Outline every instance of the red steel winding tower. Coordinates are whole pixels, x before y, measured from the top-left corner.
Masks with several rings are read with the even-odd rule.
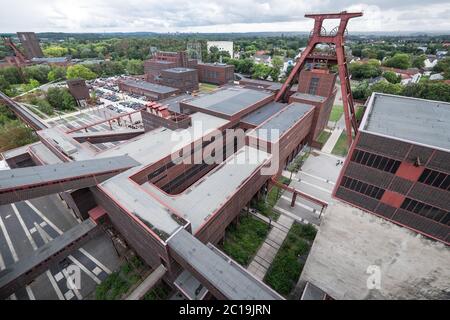
[[[349,13],[345,11],[340,13],[322,14],[308,14],[304,17],[315,19],[314,28],[312,31],[306,48],[302,53],[293,69],[275,98],[275,101],[285,100],[289,89],[307,62],[325,61],[329,64],[337,64],[340,81],[345,119],[348,144],[351,145],[352,139],[352,128],[356,136],[358,128],[355,112],[354,104],[350,85],[348,69],[344,48],[345,36],[347,32],[347,26],[349,19],[362,16],[363,12]],[[334,52],[325,54],[314,52],[315,47],[319,44],[328,44],[334,46]],[[323,25],[323,21],[327,19],[340,19],[339,25],[327,33]]]

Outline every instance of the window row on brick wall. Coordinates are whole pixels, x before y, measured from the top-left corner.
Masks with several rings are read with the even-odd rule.
[[[425,169],[422,174],[419,178],[419,182],[435,187],[445,190],[449,190],[450,192],[450,175],[436,171],[428,169]]]
[[[352,161],[357,163],[377,169],[395,174],[400,165],[401,161],[391,159],[383,156],[360,150],[355,149],[352,155]]]
[[[441,223],[450,226],[450,213],[448,212],[434,207],[415,200],[409,199],[411,198],[406,198],[400,207],[403,209],[417,214],[427,218]]]
[[[358,180],[354,179],[344,176],[341,182],[341,186],[345,187],[346,188],[373,198],[380,200],[383,195],[385,190],[382,189],[372,185],[362,182]]]

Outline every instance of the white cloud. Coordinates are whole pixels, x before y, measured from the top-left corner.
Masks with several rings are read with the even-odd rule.
[[[306,12],[338,12],[344,10],[355,11],[364,10],[364,17],[352,20],[349,26],[349,31],[450,31],[450,3],[445,0],[436,0],[426,1],[411,0],[407,2],[399,0],[363,0],[359,1],[341,0],[312,1],[308,0],[198,0],[192,1],[170,0],[71,0],[17,0],[13,1],[0,0],[2,3],[0,13],[0,32],[32,31],[91,32],[143,31],[166,32],[235,32],[258,31],[309,31],[312,27],[312,20],[304,18]]]

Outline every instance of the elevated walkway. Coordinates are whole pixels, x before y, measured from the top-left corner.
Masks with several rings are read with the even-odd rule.
[[[23,121],[34,130],[40,130],[48,128],[47,124],[42,121],[28,109],[22,106],[18,103],[0,91],[0,101],[3,101],[8,107],[9,105],[10,110],[14,112],[18,118],[19,118]]]
[[[89,219],[65,232],[60,236],[44,245],[30,255],[27,259],[16,262],[0,272],[0,299],[5,299],[13,293],[26,285],[48,269],[52,265],[62,260],[94,236],[99,230],[97,224]]]
[[[110,178],[115,175],[140,164],[129,156],[118,156],[116,157],[104,158],[64,163],[5,170],[0,171],[0,205],[12,203],[70,190],[94,186]]]
[[[139,135],[146,132],[142,129],[137,130],[133,129],[126,129],[128,130],[113,131],[113,132],[109,131],[87,132],[77,132],[70,134],[71,137],[80,143],[87,142],[94,144],[121,141],[128,140],[134,138]]]
[[[174,258],[184,269],[188,271],[212,293],[216,298],[232,300],[280,300],[284,298],[262,282],[254,277],[250,273],[211,244],[205,245],[184,229],[180,229],[168,240],[168,245]]]

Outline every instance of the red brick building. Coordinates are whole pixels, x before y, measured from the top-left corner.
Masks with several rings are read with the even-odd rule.
[[[334,196],[344,201],[383,218],[434,239],[450,244],[450,126],[450,104],[448,103],[374,93],[369,100],[366,112],[334,190]]]
[[[315,141],[327,125],[337,92],[335,85],[337,75],[331,72],[327,69],[316,69],[308,70],[304,69],[300,73],[297,87],[297,91],[290,96],[289,102],[297,102],[315,105],[313,124],[314,131],[311,132],[310,141]]]
[[[217,63],[201,63],[197,65],[199,80],[201,82],[211,83],[213,84],[222,85],[228,83],[234,79],[234,66],[225,64]]]

